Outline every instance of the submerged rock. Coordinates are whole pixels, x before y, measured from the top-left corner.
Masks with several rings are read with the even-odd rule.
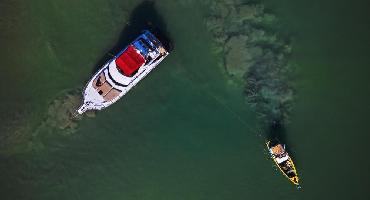
[[[46,123],[47,123],[51,126],[60,128],[61,129],[74,129],[77,127],[77,123],[72,118],[74,110],[78,107],[81,101],[80,96],[72,93],[68,93],[64,96],[62,96],[56,99],[50,104],[48,109]]]
[[[64,92],[57,98],[50,103],[48,109],[45,119],[41,126],[51,128],[56,128],[60,130],[65,134],[69,134],[73,133],[77,130],[78,122],[81,118],[81,116],[76,116],[76,109],[81,105],[82,101],[82,95],[80,89],[77,89]],[[85,116],[91,117],[95,117],[95,112],[90,111]]]
[[[262,16],[263,16],[264,12],[264,7],[260,4],[245,4],[243,5],[237,6],[237,16],[235,16],[235,20],[241,21],[250,20],[256,20]]]
[[[54,134],[65,135],[69,135],[76,132],[78,129],[78,123],[82,116],[74,117],[74,113],[75,111],[81,103],[82,94],[80,89],[75,89],[62,92],[53,100],[48,104],[45,113],[41,114],[42,117],[37,121],[35,125],[31,125],[24,122],[23,115],[19,113],[19,117],[14,121],[17,125],[8,131],[7,137],[1,138],[0,147],[0,155],[9,155],[29,151],[39,151],[45,148],[46,144],[43,139],[46,136]],[[85,115],[91,118],[95,116],[95,112],[90,112]]]
[[[255,46],[250,47],[246,45],[249,37],[242,35],[237,36],[233,36],[226,42],[225,47],[225,55],[224,60],[227,71],[230,75],[237,76],[241,78],[250,67],[255,63],[256,59],[261,56],[263,52],[262,48]]]
[[[230,75],[238,79],[242,79],[246,82],[245,91],[248,102],[255,107],[258,113],[270,123],[273,121],[287,121],[294,95],[291,78],[292,74],[292,66],[288,64],[288,59],[291,49],[290,45],[278,32],[276,28],[276,18],[273,14],[266,12],[263,5],[254,1],[240,0],[216,0],[206,2],[211,9],[211,13],[205,22],[208,29],[213,35],[217,51],[214,52],[222,54],[226,71]]]

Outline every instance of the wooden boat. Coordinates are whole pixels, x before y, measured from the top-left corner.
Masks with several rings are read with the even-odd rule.
[[[301,188],[299,184],[299,178],[293,161],[286,150],[285,149],[285,145],[281,144],[278,140],[271,140],[266,143],[268,149],[271,156],[275,163],[283,174],[295,185],[298,187],[296,188]]]

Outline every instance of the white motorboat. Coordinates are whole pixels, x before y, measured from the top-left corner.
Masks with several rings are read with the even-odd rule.
[[[169,53],[164,46],[152,33],[145,29],[142,34],[105,64],[91,79],[84,88],[83,95],[83,104],[78,108],[77,113],[82,114],[88,110],[101,110],[113,104],[133,88],[136,84],[150,73]]]

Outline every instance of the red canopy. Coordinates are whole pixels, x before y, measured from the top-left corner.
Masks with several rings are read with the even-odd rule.
[[[118,68],[122,71],[125,76],[130,76],[135,72],[137,71],[139,67],[143,65],[145,62],[145,60],[143,56],[138,52],[137,51],[134,46],[130,45],[115,61]]]

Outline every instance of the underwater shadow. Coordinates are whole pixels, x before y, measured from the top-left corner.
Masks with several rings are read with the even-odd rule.
[[[268,129],[267,136],[266,136],[268,140],[271,140],[276,139],[283,143],[287,142],[286,141],[286,130],[282,123],[279,121],[273,121],[269,128]]]
[[[114,46],[97,62],[92,72],[94,74],[109,60],[127,46],[131,42],[140,35],[143,30],[148,30],[152,32],[161,42],[168,51],[172,51],[173,47],[172,42],[167,31],[166,26],[162,17],[155,8],[155,1],[144,1],[135,8],[133,10],[126,25],[120,34],[118,40]]]
[[[273,121],[268,130],[266,137],[267,140],[272,140],[276,139],[280,141],[282,144],[286,144],[286,151],[289,152],[290,156],[293,156],[294,158],[294,152],[290,150],[290,146],[288,143],[287,145],[286,129],[284,125],[281,121]]]

